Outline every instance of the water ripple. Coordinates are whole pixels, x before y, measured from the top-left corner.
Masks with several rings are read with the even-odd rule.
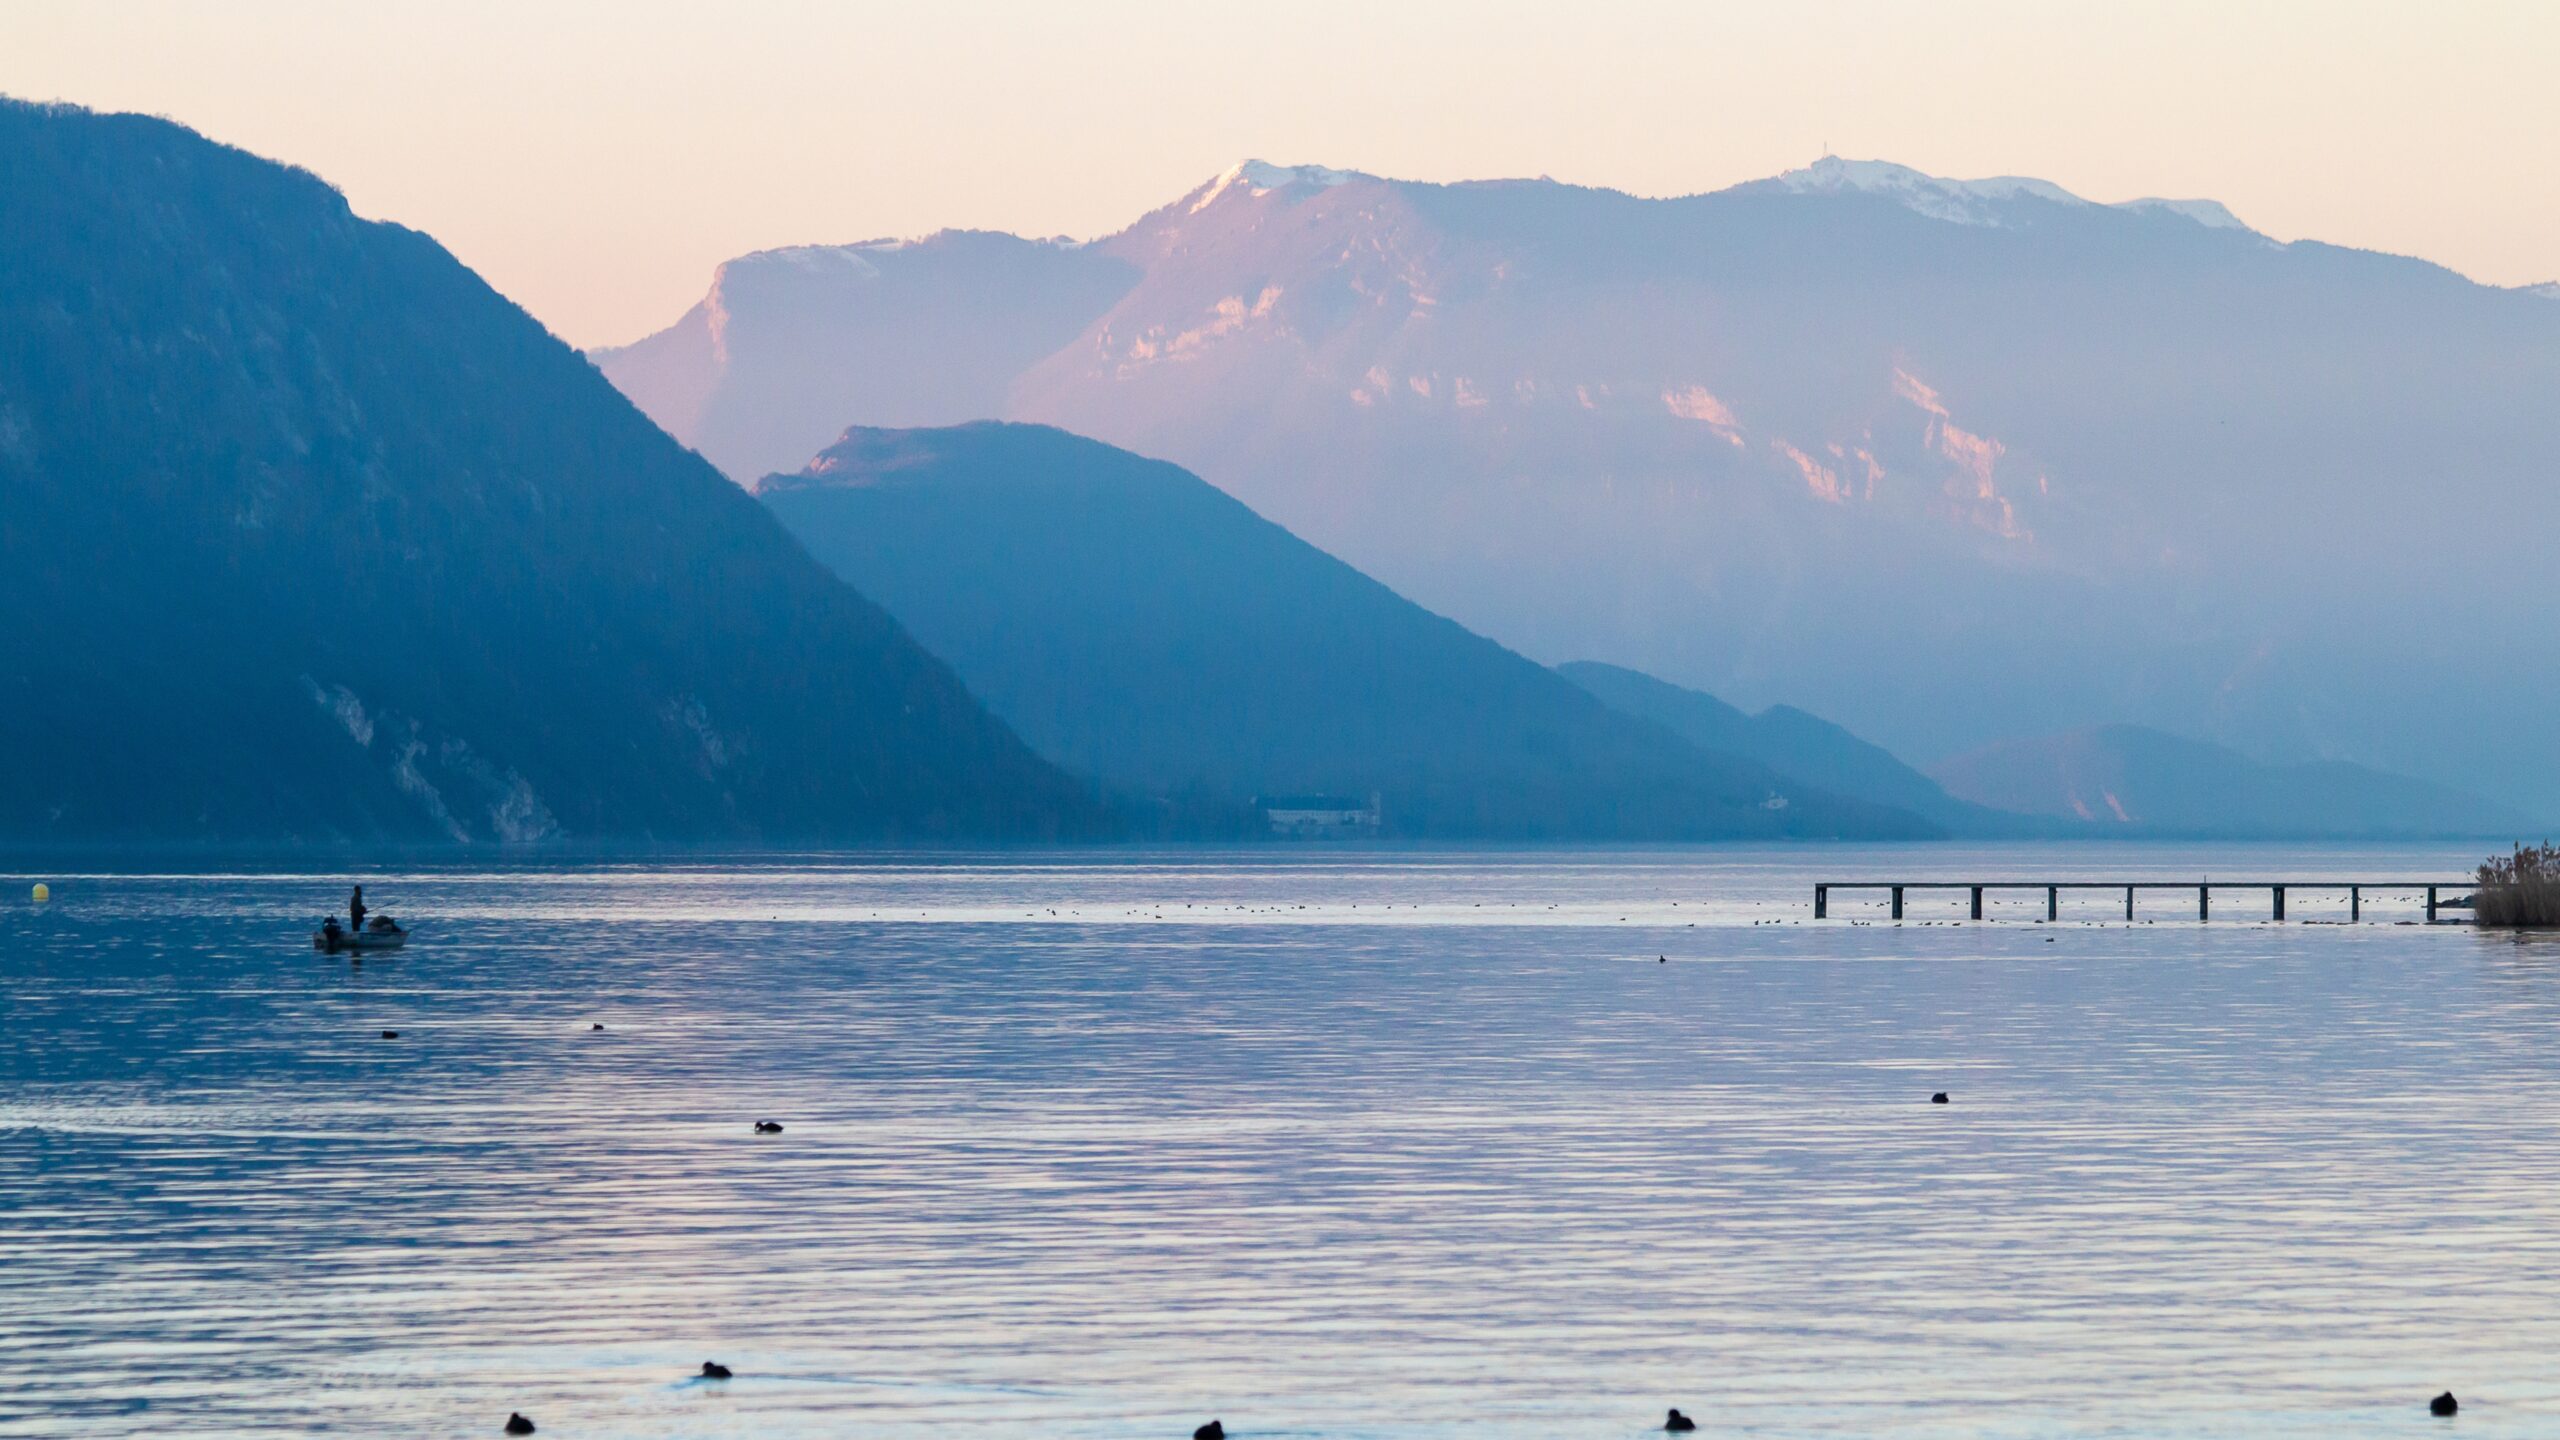
[[[0,1436],[487,1433],[512,1409],[563,1436],[1178,1435],[1215,1414],[1249,1437],[1635,1436],[1677,1403],[1720,1433],[1857,1436],[2324,1435],[2422,1424],[2425,1396],[2455,1388],[2467,1433],[2530,1436],[2560,1423],[2560,1214],[2560,948],[2439,928],[2121,922],[2097,904],[2057,925],[1804,924],[1811,871],[2031,869],[2025,852],[1791,850],[1613,855],[1001,857],[418,871],[367,877],[368,894],[416,925],[415,949],[353,966],[302,939],[336,880],[280,873],[55,876],[56,904],[0,907],[0,1349]],[[2073,852],[2112,874],[2444,874],[2459,857],[2332,851],[2187,854]],[[735,1366],[734,1382],[690,1381],[705,1358]]]

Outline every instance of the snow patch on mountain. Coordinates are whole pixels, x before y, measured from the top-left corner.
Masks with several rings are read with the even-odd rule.
[[[762,250],[723,264],[715,272],[715,285],[732,267],[759,264],[783,265],[814,273],[847,269],[866,279],[878,274],[877,266],[865,257],[864,252],[885,252],[904,248],[910,242],[899,240],[875,240],[848,245],[801,245]]]
[[[1940,419],[1948,418],[1949,413],[1937,391],[1905,368],[1897,365],[1893,371],[1892,386],[1894,393],[1926,412]]]
[[[976,232],[944,230],[927,236],[907,238],[886,237],[841,244],[805,244],[754,251],[719,265],[714,272],[714,290],[731,271],[740,267],[786,267],[814,277],[848,274],[857,279],[874,279],[882,272],[871,257],[895,255],[909,250],[925,248],[940,239],[966,239]],[[1055,249],[1077,249],[1085,243],[1063,235],[1027,242]]]
[[[2032,542],[2034,533],[2020,523],[2013,502],[1998,489],[1998,471],[2010,448],[1997,438],[1958,426],[1940,390],[1898,364],[1890,376],[1893,393],[1927,416],[1922,445],[1952,465],[1941,489],[1951,515],[1965,523],[2009,541]],[[1883,475],[1880,464],[1861,450],[1872,480]],[[2049,479],[2039,471],[2035,479],[2040,494],[2049,494]]]
[[[2095,207],[2094,203],[2050,182],[2029,177],[2003,176],[1972,180],[1948,179],[1890,162],[1826,156],[1809,166],[1783,173],[1770,183],[1797,194],[1864,193],[1891,197],[1916,213],[1951,223],[1989,227],[2004,227],[2016,217],[2016,202],[2027,200],[2074,208]],[[2250,230],[2223,204],[2212,200],[2145,197],[2106,207],[2130,212],[2171,214],[2211,229]]]
[[[1843,503],[1844,495],[1837,473],[1797,447],[1783,440],[1772,440],[1773,448],[1797,467],[1810,493],[1820,500],[1835,505]]]
[[[1746,443],[1734,414],[1726,403],[1702,386],[1693,384],[1681,389],[1665,389],[1662,398],[1666,410],[1674,416],[1706,424],[1714,432],[1736,447],[1743,447]],[[1583,396],[1585,408],[1591,408],[1587,393]]]
[[[2026,177],[1998,177],[1969,181],[1944,179],[1892,162],[1825,156],[1812,165],[1778,175],[1774,183],[1787,191],[1800,194],[1864,193],[1886,196],[1923,215],[1957,224],[1995,226],[2004,223],[2000,208],[2023,198],[2076,207],[2089,203],[2051,183]]]
[[[1250,304],[1240,295],[1224,297],[1213,306],[1203,324],[1169,334],[1165,326],[1151,327],[1129,342],[1121,372],[1125,378],[1135,366],[1162,359],[1191,359],[1205,345],[1243,330],[1254,323],[1270,319],[1283,293],[1280,286],[1266,286]]]
[[[1337,170],[1320,166],[1283,166],[1248,158],[1229,168],[1203,188],[1189,210],[1196,215],[1231,191],[1241,189],[1245,194],[1257,196],[1295,185],[1328,188],[1372,177],[1353,171]]]

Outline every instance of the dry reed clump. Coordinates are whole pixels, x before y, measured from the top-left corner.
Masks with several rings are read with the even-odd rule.
[[[2513,927],[2560,927],[2560,847],[2547,842],[2539,847],[2516,846],[2510,857],[2494,857],[2478,867],[2474,917],[2481,925]]]

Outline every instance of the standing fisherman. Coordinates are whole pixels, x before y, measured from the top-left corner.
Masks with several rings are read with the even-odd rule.
[[[359,934],[363,933],[366,909],[363,899],[361,885],[359,884],[353,887],[349,904],[349,913],[352,931]]]

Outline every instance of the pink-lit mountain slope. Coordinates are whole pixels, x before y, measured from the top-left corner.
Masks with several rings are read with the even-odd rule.
[[[2547,718],[2560,709],[2560,665],[2533,579],[2560,524],[2560,305],[2408,259],[2263,237],[2210,201],[2086,202],[2039,180],[1946,181],[1876,162],[1833,161],[1718,193],[1656,200],[1540,180],[1438,185],[1248,162],[1107,238],[1078,246],[975,235],[747,257],[676,328],[596,360],[656,417],[740,480],[797,463],[851,424],[909,425],[992,415],[1047,422],[1181,464],[1414,599],[1537,658],[1617,661],[1749,706],[1798,703],[1909,755],[1947,754],[1999,735],[2123,720],[2214,738],[2271,759],[2340,758],[2460,783],[2560,815],[2560,770]]]

